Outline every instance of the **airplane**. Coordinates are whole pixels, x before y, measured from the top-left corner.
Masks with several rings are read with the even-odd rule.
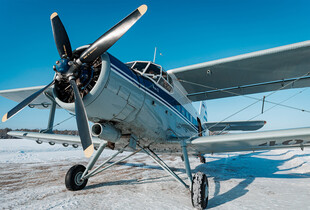
[[[303,42],[193,65],[187,66],[166,71],[159,65],[150,61],[135,61],[124,63],[107,52],[147,11],[147,5],[141,5],[91,44],[82,46],[72,51],[68,35],[57,13],[53,13],[50,18],[55,42],[60,58],[53,67],[55,75],[52,81],[46,86],[23,88],[0,91],[0,95],[19,103],[2,117],[3,123],[26,107],[50,110],[47,129],[38,132],[10,131],[8,135],[34,140],[38,143],[47,142],[51,144],[59,143],[66,147],[70,144],[76,147],[81,144],[85,156],[91,159],[86,167],[78,164],[69,169],[65,177],[66,189],[73,191],[82,190],[87,184],[89,178],[125,160],[139,152],[144,152],[177,181],[190,191],[193,208],[203,209],[207,207],[209,195],[209,189],[207,175],[201,172],[193,174],[190,166],[189,155],[201,157],[201,162],[205,162],[204,154],[230,152],[266,150],[285,148],[302,148],[310,146],[310,128],[303,128],[256,132],[267,123],[262,120],[250,121],[208,122],[206,101],[227,97],[242,96],[256,93],[294,88],[309,87],[310,70],[310,41]],[[53,134],[55,111],[60,108],[65,109],[75,115],[79,136]],[[164,153],[175,155],[181,155],[188,179],[188,183],[179,177],[157,154]],[[106,147],[116,151],[112,156],[93,169],[95,164]],[[109,162],[124,151],[131,151],[128,155],[112,163]],[[200,100],[200,107],[197,111],[192,103]],[[255,132],[227,133],[230,131],[257,131]],[[88,121],[95,123],[89,128]]]

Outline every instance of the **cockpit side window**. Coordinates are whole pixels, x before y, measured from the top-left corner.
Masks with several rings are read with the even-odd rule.
[[[159,84],[163,87],[170,92],[172,91],[172,87],[170,83],[169,85],[168,78],[168,76],[166,72],[162,71],[162,76],[160,80],[159,79]]]
[[[171,77],[168,75],[168,81],[171,86],[173,86],[173,82]]]

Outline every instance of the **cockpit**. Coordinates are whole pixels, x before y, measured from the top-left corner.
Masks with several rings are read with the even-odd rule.
[[[172,92],[173,88],[173,84],[172,79],[164,70],[160,65],[153,63],[149,61],[135,61],[131,62],[125,63],[130,69],[142,75],[143,76],[148,78],[152,80],[156,83],[157,83],[169,92]]]

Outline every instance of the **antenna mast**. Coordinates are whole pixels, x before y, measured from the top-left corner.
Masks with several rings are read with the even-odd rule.
[[[153,59],[153,63],[155,63],[156,57],[156,55],[157,47],[155,47],[154,55]]]

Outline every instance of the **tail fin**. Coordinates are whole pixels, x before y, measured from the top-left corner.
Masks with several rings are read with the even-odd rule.
[[[207,114],[207,109],[206,105],[204,101],[203,100],[200,104],[199,114],[199,118],[200,118],[202,124],[203,124],[208,121],[207,118],[208,117]]]

